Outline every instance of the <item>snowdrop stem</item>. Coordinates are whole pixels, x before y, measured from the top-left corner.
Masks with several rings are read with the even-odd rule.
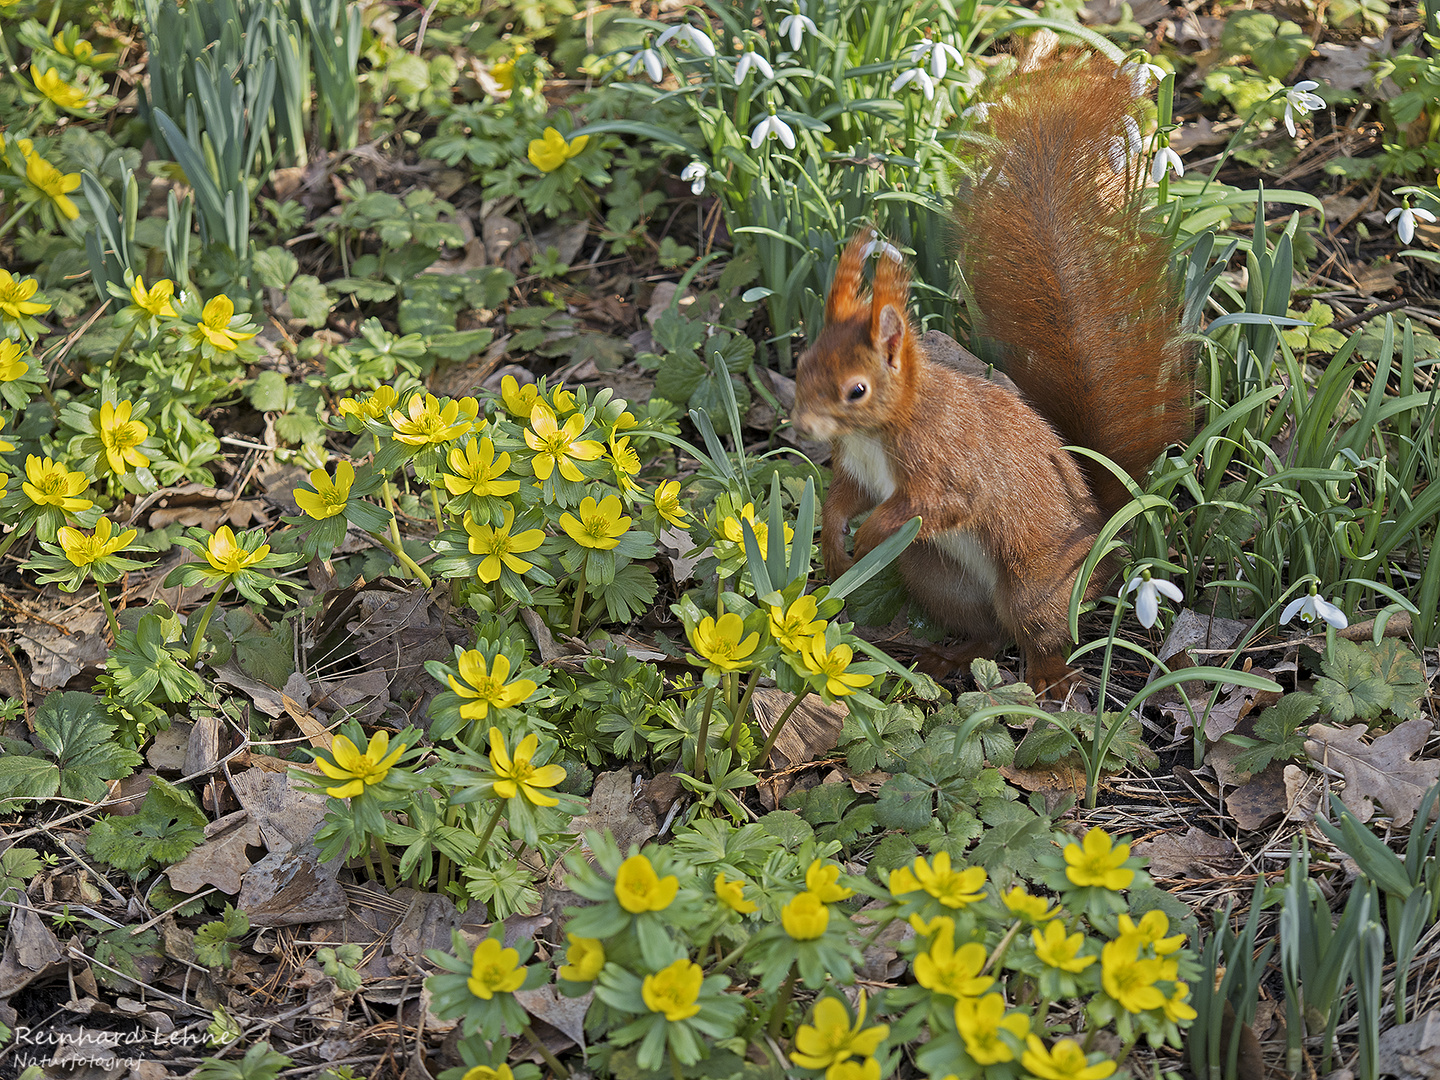
[[[1115,605],[1110,632],[1103,654],[1100,682],[1095,705],[1095,718],[1092,738],[1086,762],[1086,788],[1085,805],[1087,809],[1093,809],[1096,801],[1099,775],[1102,763],[1110,742],[1104,716],[1114,645],[1126,604],[1122,593]]]

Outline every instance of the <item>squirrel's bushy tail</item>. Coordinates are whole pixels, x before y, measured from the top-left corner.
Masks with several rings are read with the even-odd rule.
[[[1179,337],[1179,295],[1171,273],[1169,244],[1146,222],[1138,195],[1146,168],[1140,152],[1141,99],[1135,96],[1130,76],[1101,57],[1061,60],[1001,83],[982,129],[973,184],[956,209],[967,281],[978,310],[980,331],[1000,344],[1006,371],[1067,443],[1096,449],[1139,478],[1165,446],[1193,433],[1193,360]],[[1108,515],[1128,500],[1124,486],[1100,464],[1081,459],[1098,502]]]

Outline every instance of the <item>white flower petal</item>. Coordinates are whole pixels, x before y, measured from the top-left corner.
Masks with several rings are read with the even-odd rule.
[[[1410,207],[1404,207],[1400,213],[1397,224],[1397,233],[1402,243],[1407,245],[1412,242],[1415,230],[1414,213]]]
[[[1297,134],[1292,112],[1292,103],[1287,97],[1287,101],[1284,114],[1284,122],[1288,132],[1292,138]]]
[[[778,136],[783,145],[788,149],[794,149],[796,145],[796,140],[791,128],[777,117],[771,117],[771,123],[772,129]]]
[[[1137,575],[1128,582],[1123,595],[1127,595],[1135,591],[1144,583],[1144,579],[1143,575]]]
[[[664,79],[664,67],[662,59],[658,52],[652,49],[646,49],[642,55],[645,68],[648,76],[653,82],[658,83]]]
[[[1436,216],[1431,212],[1422,208],[1412,208],[1412,215],[1416,218],[1431,224],[1436,221]]]
[[[1184,593],[1180,588],[1170,581],[1156,578],[1152,578],[1152,583],[1160,593],[1177,603],[1183,601],[1184,597]]]
[[[1390,223],[1405,210],[1405,207],[1395,207],[1386,214],[1385,222]]]
[[[1345,629],[1348,625],[1348,620],[1344,614],[1339,608],[1316,595],[1314,605],[1318,616],[1336,629]]]
[[[1303,595],[1291,601],[1281,613],[1280,624],[1291,622],[1309,598],[1308,595]]]
[[[1153,627],[1158,616],[1158,602],[1156,592],[1155,582],[1152,580],[1141,583],[1136,599],[1136,613],[1141,625],[1147,628]]]
[[[1320,85],[1317,82],[1309,80],[1305,80],[1295,84],[1293,89],[1302,93],[1314,90]]]

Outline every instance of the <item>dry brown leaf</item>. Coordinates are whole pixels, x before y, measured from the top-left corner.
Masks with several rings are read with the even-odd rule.
[[[1433,1010],[1411,1022],[1389,1029],[1381,1035],[1378,1044],[1380,1074],[1397,1077],[1401,1080],[1436,1080],[1440,1075],[1440,1011]]]
[[[1149,869],[1153,876],[1164,878],[1212,877],[1221,876],[1233,870],[1239,853],[1233,841],[1224,837],[1217,837],[1192,826],[1184,834],[1168,833],[1134,846],[1133,854],[1150,859]]]
[[[1319,724],[1311,726],[1305,748],[1311,759],[1339,770],[1346,779],[1342,800],[1361,822],[1369,821],[1374,813],[1374,804],[1377,800],[1391,816],[1396,826],[1404,826],[1413,819],[1422,796],[1440,777],[1440,760],[1411,760],[1423,748],[1432,730],[1432,721],[1420,718],[1403,722],[1371,743],[1363,742],[1368,725],[1358,724],[1342,728]]]
[[[186,894],[198,892],[207,885],[216,887],[222,892],[232,896],[240,893],[243,875],[252,867],[246,851],[247,847],[260,847],[264,844],[259,826],[242,810],[231,816],[241,819],[195,848],[181,861],[170,866],[165,871],[175,889]]]
[[[632,844],[641,845],[658,833],[658,822],[649,801],[635,799],[635,788],[632,775],[627,768],[599,774],[593,788],[587,813],[573,820],[572,831],[583,834],[584,830],[610,831],[623,853]]]
[[[1284,771],[1288,821],[1309,822],[1315,817],[1320,803],[1322,783],[1321,779],[1298,765],[1286,764]]]
[[[1287,806],[1283,766],[1278,762],[1273,762],[1263,771],[1254,775],[1225,799],[1225,806],[1241,829],[1248,831],[1261,829],[1286,812]]]

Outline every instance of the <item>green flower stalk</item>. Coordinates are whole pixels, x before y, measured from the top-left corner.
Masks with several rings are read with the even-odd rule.
[[[279,603],[286,599],[284,588],[294,587],[292,583],[274,577],[261,571],[291,565],[303,557],[300,553],[274,554],[260,529],[249,530],[237,536],[229,526],[223,526],[212,535],[194,527],[176,541],[201,557],[205,561],[183,564],[171,571],[164,580],[165,587],[204,584],[213,586],[215,590],[201,617],[192,640],[189,657],[192,664],[197,657],[213,612],[226,588],[232,585],[249,601],[259,604],[267,603],[267,592]]]

